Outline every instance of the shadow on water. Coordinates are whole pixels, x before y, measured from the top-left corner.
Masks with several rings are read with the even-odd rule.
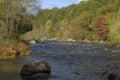
[[[20,66],[19,62],[18,62],[15,60],[0,60],[0,80],[16,80],[19,76],[19,72]],[[13,76],[13,77],[12,78],[12,76]]]
[[[37,80],[37,79],[29,78],[21,78],[19,75],[22,65],[30,61],[37,60],[47,61],[50,65],[51,65],[52,69],[51,75],[49,79],[39,79],[40,80],[81,80],[107,80],[107,75],[108,75],[110,70],[119,69],[120,69],[120,49],[118,48],[112,47],[105,45],[90,44],[78,43],[57,42],[47,42],[43,43],[40,43],[32,45],[30,45],[30,47],[33,52],[33,54],[25,58],[20,59],[8,60],[0,60],[0,80]]]
[[[27,77],[23,76],[25,77],[21,77],[21,80],[48,80],[48,78],[35,78],[29,77],[25,76]]]

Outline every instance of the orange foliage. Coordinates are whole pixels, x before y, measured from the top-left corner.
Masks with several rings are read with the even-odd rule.
[[[72,38],[76,40],[78,38],[77,31],[77,25],[73,25],[75,26],[70,27],[70,33]]]
[[[50,29],[52,24],[51,20],[47,20],[49,21],[46,21],[45,28],[48,33]]]
[[[7,45],[7,46],[0,48],[0,55],[11,56],[13,55],[18,56],[20,53],[15,46],[11,45],[13,46],[10,45]]]
[[[3,56],[8,57],[12,56],[16,57],[20,55],[21,55],[21,53],[27,54],[28,51],[30,51],[28,44],[24,41],[20,41],[16,44],[8,44],[3,47],[0,48],[0,58],[5,57]]]
[[[108,33],[106,29],[106,26],[108,22],[109,18],[109,14],[107,13],[105,13],[107,14],[102,17],[97,18],[94,25],[95,26],[95,30],[96,34],[98,37],[103,39],[106,40],[107,38]]]
[[[21,51],[25,51],[29,50],[29,48],[28,44],[24,41],[21,41],[16,44],[18,50],[20,51],[23,50]]]

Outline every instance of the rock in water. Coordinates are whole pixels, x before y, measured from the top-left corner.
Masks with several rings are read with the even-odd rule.
[[[113,71],[108,77],[109,80],[120,80],[120,71]]]
[[[28,63],[23,66],[21,70],[20,74],[23,80],[25,77],[25,80],[32,80],[43,79],[47,80],[48,79],[50,75],[51,69],[50,65],[46,62],[42,61],[35,61]]]
[[[30,44],[36,44],[36,42],[37,41],[33,40],[28,43]]]

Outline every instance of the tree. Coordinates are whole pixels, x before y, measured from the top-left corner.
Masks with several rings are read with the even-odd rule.
[[[99,38],[101,40],[107,40],[108,34],[108,32],[106,28],[107,23],[107,19],[104,15],[103,17],[100,17],[96,19],[94,26],[95,26],[95,30],[96,34]]]
[[[32,24],[32,22],[30,18],[32,18],[32,17],[30,12],[34,9],[38,9],[38,5],[37,2],[41,0],[5,0],[4,4],[5,3],[6,4],[5,9],[6,7],[6,24],[7,32],[13,36],[17,38],[19,38],[20,34],[26,32],[24,31],[29,31],[27,28],[31,27],[30,28],[31,30]],[[24,28],[24,27],[28,27],[26,28]]]
[[[48,36],[51,37],[52,31],[52,24],[51,20],[48,20],[45,25],[45,29]]]

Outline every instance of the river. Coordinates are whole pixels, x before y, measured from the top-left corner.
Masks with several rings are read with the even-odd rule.
[[[30,44],[31,51],[32,49],[33,54],[24,58],[19,58],[11,60],[0,60],[0,80],[21,80],[19,73],[23,64],[24,64],[31,61],[38,60],[46,61],[51,65],[52,69],[51,76],[49,79],[50,80],[108,80],[107,77],[109,73],[114,70],[120,69],[120,48],[112,47],[106,45],[90,44],[82,43],[64,42],[46,42],[44,43],[39,43],[31,45]]]

